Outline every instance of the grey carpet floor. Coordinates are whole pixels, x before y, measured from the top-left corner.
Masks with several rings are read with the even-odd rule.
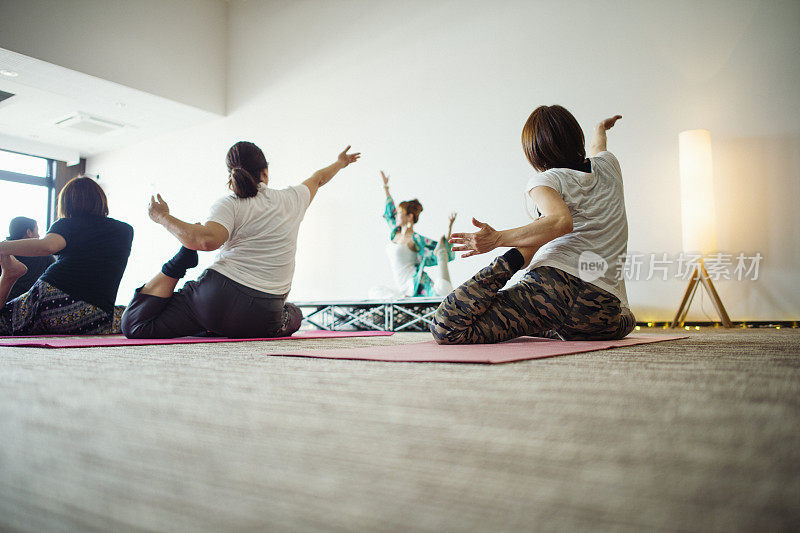
[[[711,329],[694,332],[684,340],[494,366],[423,363],[390,363],[259,356],[279,348],[276,342],[55,350],[0,348],[0,529],[28,531],[123,530],[192,531],[727,531],[787,530],[800,528],[800,329],[726,331]],[[403,334],[388,338],[282,342],[281,348],[357,346],[427,340],[425,334]]]

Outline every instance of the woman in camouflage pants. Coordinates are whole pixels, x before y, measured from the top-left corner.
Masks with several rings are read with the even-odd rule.
[[[463,257],[484,253],[499,247],[513,247],[451,293],[436,310],[430,330],[439,344],[469,344],[501,342],[521,336],[541,336],[566,340],[599,340],[624,338],[635,326],[635,318],[628,307],[621,262],[627,251],[627,222],[620,165],[615,156],[606,150],[606,132],[622,117],[617,115],[598,123],[591,149],[592,158],[586,158],[583,133],[574,117],[561,106],[541,106],[532,113],[523,129],[522,140],[526,158],[539,173],[530,179],[525,191],[533,223],[501,232],[473,218],[477,233],[454,233],[451,238],[455,251],[467,252]],[[506,290],[501,290],[516,272],[529,264],[530,269],[519,282]]]

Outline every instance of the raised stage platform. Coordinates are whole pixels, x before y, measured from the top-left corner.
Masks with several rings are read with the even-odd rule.
[[[304,311],[304,323],[319,329],[335,331],[348,330],[409,331],[427,331],[432,322],[431,317],[443,299],[439,297],[420,297],[391,300],[351,300],[292,302]]]

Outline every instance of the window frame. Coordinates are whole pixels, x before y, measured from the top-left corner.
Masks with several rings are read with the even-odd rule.
[[[43,159],[47,162],[45,177],[37,176],[0,169],[0,181],[4,181],[29,185],[47,187],[47,229],[55,220],[54,203],[56,164],[55,160],[48,158],[0,148],[0,151],[5,152]]]

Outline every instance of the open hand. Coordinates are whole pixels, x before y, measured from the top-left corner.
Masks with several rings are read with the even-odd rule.
[[[457,252],[463,251],[467,252],[461,257],[468,257],[488,252],[498,247],[501,234],[489,225],[473,218],[472,222],[480,230],[474,233],[456,233],[452,234],[449,240],[454,246],[452,251]]]
[[[361,153],[348,154],[347,152],[351,147],[349,144],[338,156],[337,161],[341,166],[343,168],[356,161],[360,158]]]
[[[169,208],[167,204],[159,194],[155,196],[151,196],[150,202],[148,208],[149,217],[156,223],[160,223],[163,218],[169,214]]]
[[[389,176],[386,174],[381,170],[380,172],[384,187],[387,188],[388,188],[389,184]]]
[[[620,115],[615,115],[605,119],[600,122],[600,126],[605,130],[608,130],[612,128],[618,120],[619,120],[623,117]]]

